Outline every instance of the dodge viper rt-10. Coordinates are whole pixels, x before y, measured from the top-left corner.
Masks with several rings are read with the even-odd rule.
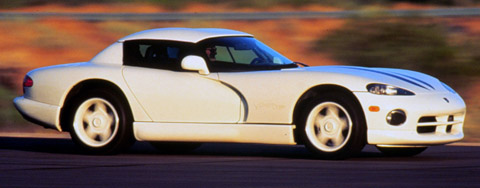
[[[418,72],[398,69],[345,66],[325,66],[309,67],[301,63],[293,62],[246,33],[232,30],[221,29],[160,28],[138,32],[120,39],[87,62],[66,64],[35,69],[27,73],[23,82],[24,94],[14,100],[15,107],[26,119],[48,128],[69,132],[75,143],[88,152],[100,154],[117,153],[127,148],[136,140],[149,142],[161,149],[179,151],[192,150],[206,142],[259,143],[263,144],[304,145],[317,157],[325,159],[340,159],[349,157],[358,152],[367,144],[374,145],[386,154],[408,156],[419,154],[429,146],[451,143],[462,139],[466,105],[460,96],[448,86],[435,78]]]

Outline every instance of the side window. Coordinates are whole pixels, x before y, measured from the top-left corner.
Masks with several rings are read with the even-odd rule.
[[[152,46],[153,45],[143,44],[139,44],[139,50],[141,54],[141,56],[143,59],[146,55],[146,51],[148,48]]]
[[[125,41],[124,44],[124,58],[123,56],[124,65],[143,67],[154,68],[178,71],[182,70],[180,63],[181,59],[185,55],[185,46],[174,42],[166,41],[139,40],[138,40],[133,41]]]
[[[211,72],[233,72],[252,71],[275,70],[279,70],[285,68],[294,68],[298,67],[294,62],[288,59],[264,44],[252,37],[219,37],[217,38],[213,38],[207,39],[198,43],[197,48],[202,57],[204,57]]]
[[[229,49],[231,52],[232,56],[235,60],[236,63],[241,64],[247,64],[249,65],[254,59],[258,57],[251,49],[245,50],[235,50],[235,48],[231,47],[229,47]]]
[[[216,52],[215,58],[211,58],[212,61],[218,61],[222,62],[239,64],[248,65],[256,58],[259,57],[250,49],[235,49],[234,47],[228,46],[215,46]]]
[[[217,55],[216,53],[215,59],[216,61],[220,61],[225,62],[232,63],[234,62],[227,47],[225,46],[215,46]]]
[[[167,54],[168,58],[173,59],[178,59],[179,57],[180,48],[174,47],[167,47]]]

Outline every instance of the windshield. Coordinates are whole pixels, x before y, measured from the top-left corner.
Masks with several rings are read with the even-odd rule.
[[[200,45],[205,54],[204,54],[210,62],[210,67],[213,69],[222,69],[218,71],[239,70],[254,70],[277,69],[298,67],[292,61],[280,54],[261,42],[251,37],[225,37],[223,38],[217,38],[206,40]]]

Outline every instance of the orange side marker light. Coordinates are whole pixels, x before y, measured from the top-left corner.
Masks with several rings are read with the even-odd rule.
[[[369,109],[370,112],[379,112],[380,111],[380,107],[378,106],[370,106]]]

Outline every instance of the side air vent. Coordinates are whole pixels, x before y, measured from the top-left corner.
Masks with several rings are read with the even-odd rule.
[[[462,127],[464,114],[463,113],[460,113],[456,114],[443,115],[433,116],[424,116],[419,118],[417,126],[417,133],[420,134],[433,134],[431,133],[440,134],[455,134],[461,131]]]
[[[417,132],[421,134],[430,133],[434,133],[436,130],[436,126],[425,126],[421,127],[417,127]]]
[[[421,123],[432,122],[436,122],[436,118],[433,116],[423,116],[425,117],[421,117],[418,122]]]

